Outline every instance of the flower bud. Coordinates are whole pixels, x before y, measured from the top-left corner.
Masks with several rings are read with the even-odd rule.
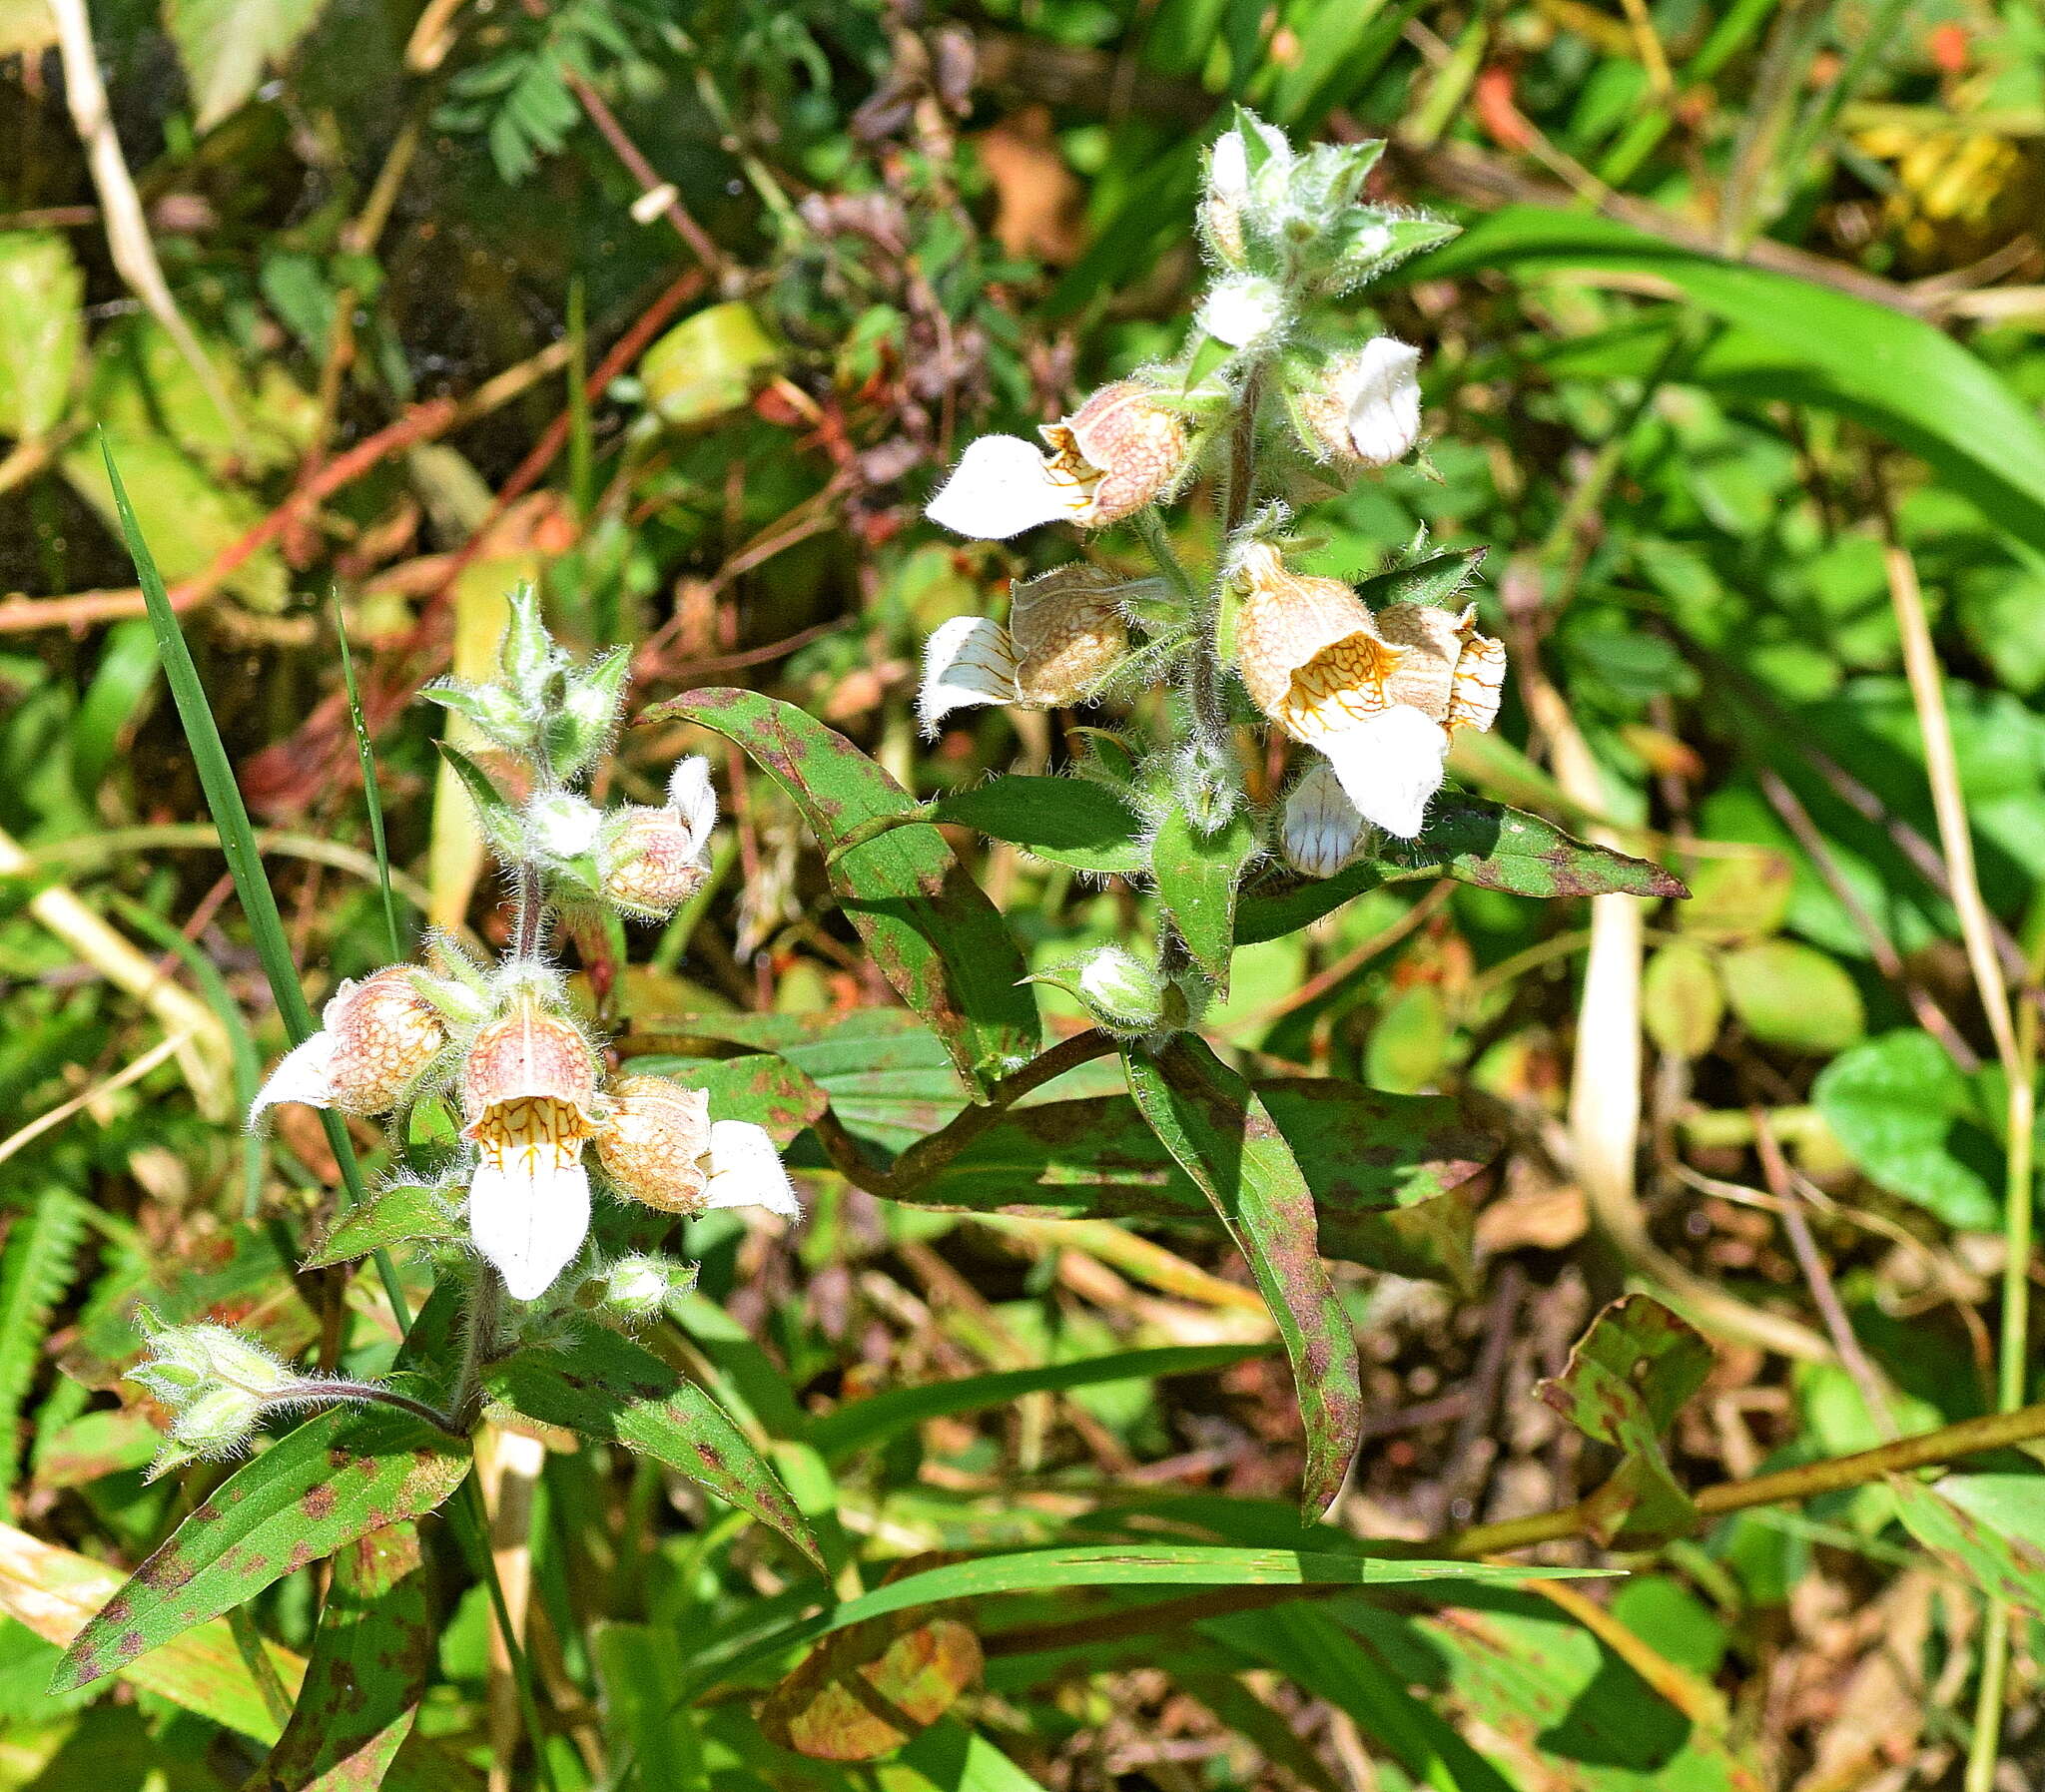
[[[1208,335],[1237,349],[1262,347],[1281,331],[1286,320],[1285,296],[1276,283],[1258,276],[1241,275],[1221,281],[1210,290],[1196,313],[1196,324]]]
[[[658,1076],[634,1075],[620,1078],[613,1086],[609,1115],[594,1137],[599,1159],[618,1192],[658,1210],[691,1215],[702,1211],[709,1170],[710,1123],[707,1094]]]
[[[151,1479],[194,1458],[219,1459],[233,1456],[245,1449],[261,1418],[262,1404],[257,1398],[239,1389],[222,1387],[200,1397],[178,1415],[169,1431],[169,1442],[152,1465]]]
[[[1236,813],[1244,796],[1240,771],[1232,755],[1218,743],[1195,739],[1180,752],[1172,768],[1174,792],[1187,819],[1200,836],[1211,836],[1227,824]]]
[[[1283,192],[1294,159],[1283,133],[1246,113],[1238,113],[1239,124],[1217,138],[1210,152],[1206,193],[1198,211],[1198,219],[1211,248],[1226,263],[1239,267],[1245,258],[1245,217],[1262,202]],[[1251,161],[1253,152],[1258,166],[1253,172]]]
[[[1026,980],[1047,982],[1078,998],[1098,1025],[1121,1036],[1134,1036],[1156,1029],[1165,1004],[1165,988],[1152,966],[1120,946],[1104,944]]]
[[[631,910],[664,917],[701,887],[707,875],[694,832],[670,810],[636,807],[625,810],[607,832],[600,858],[602,894]]]
[[[1352,863],[1361,841],[1364,820],[1343,791],[1330,763],[1319,759],[1311,765],[1286,798],[1282,816],[1281,851],[1288,866],[1305,877],[1330,879]]]
[[[630,1255],[615,1262],[601,1275],[584,1282],[575,1295],[575,1304],[586,1309],[603,1309],[630,1325],[657,1317],[671,1299],[691,1291],[697,1281],[697,1266],[680,1264],[654,1255]]]
[[[1303,443],[1318,459],[1347,467],[1378,468],[1403,458],[1417,443],[1420,431],[1419,350],[1390,337],[1377,337],[1352,354],[1329,361],[1316,378],[1293,389],[1294,414]]]
[[[558,792],[534,799],[525,810],[526,833],[534,848],[543,856],[562,861],[576,860],[593,851],[604,820],[600,811],[583,798],[570,793]]]
[[[1188,445],[1183,419],[1139,381],[1123,380],[1106,385],[1089,396],[1071,416],[1040,431],[1056,457],[1076,479],[1094,479],[1087,511],[1078,518],[1084,526],[1098,528],[1122,519],[1149,505],[1176,482],[1187,461]]]
[[[401,1104],[449,1041],[446,1026],[439,1009],[419,991],[411,966],[387,966],[358,981],[345,981],[323,1009],[324,1028],[295,1047],[275,1068],[249,1112],[252,1126],[268,1107],[287,1100],[363,1115],[382,1114]]]

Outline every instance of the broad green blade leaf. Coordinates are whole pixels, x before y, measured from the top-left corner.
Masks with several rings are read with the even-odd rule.
[[[1679,898],[1689,895],[1681,881],[1655,865],[1571,837],[1541,818],[1480,798],[1450,791],[1435,800],[1420,838],[1410,843],[1387,840],[1376,861],[1357,863],[1327,881],[1280,882],[1241,898],[1236,925],[1237,944],[1250,944],[1297,930],[1379,884],[1421,877],[1446,877],[1480,888],[1545,898],[1616,894]]]
[[[962,1074],[985,1085],[1036,1051],[1040,1035],[1033,994],[1021,983],[1027,970],[1003,918],[932,826],[910,825],[886,832],[830,864],[831,888],[884,973],[909,1006],[944,1040]],[[753,693],[727,688],[694,692],[648,710],[641,722],[695,722],[739,745],[794,801],[827,855],[849,831],[877,818],[899,815],[915,806],[891,777],[846,739],[791,705]]]
[[[1364,1735],[1384,1748],[1415,1779],[1439,1792],[1518,1792],[1515,1788],[1448,1723],[1408,1690],[1413,1676],[1392,1671],[1326,1613],[1295,1605],[1208,1620],[1200,1628],[1244,1650],[1253,1659],[1279,1670],[1304,1690],[1350,1715]]]
[[[1288,1353],[1307,1438],[1307,1464],[1301,1493],[1302,1508],[1313,1515],[1325,1510],[1337,1493],[1358,1442],[1362,1399],[1353,1329],[1318,1254],[1315,1201],[1297,1160],[1260,1097],[1196,1036],[1181,1034],[1157,1050],[1130,1049],[1123,1058],[1132,1096],[1151,1129],[1209,1200],[1250,1267]]]
[[[2045,1617],[2045,1476],[2013,1474],[1948,1475],[1931,1487],[1904,1477],[1889,1478],[1903,1524],[1918,1542],[1955,1565],[1986,1597],[2010,1602],[2035,1617]]]
[[[266,1787],[279,1792],[346,1792],[383,1785],[392,1760],[412,1729],[422,1694],[435,1667],[438,1637],[416,1523],[407,1520],[368,1532],[337,1553],[304,1685],[287,1728],[265,1763]]]
[[[683,1380],[657,1357],[607,1330],[579,1325],[572,1343],[523,1351],[489,1368],[484,1380],[492,1395],[534,1420],[621,1445],[658,1461],[772,1527],[821,1565],[816,1539],[777,1475],[719,1406],[700,1388]]]
[[[661,1075],[709,1094],[711,1119],[748,1122],[763,1126],[784,1150],[823,1110],[830,1099],[817,1083],[778,1053],[755,1053],[733,1058],[696,1058],[656,1054],[627,1059],[620,1073]]]
[[[270,66],[286,57],[312,27],[326,0],[167,0],[167,22],[186,69],[200,132],[209,130],[254,95]]]
[[[63,237],[37,233],[0,233],[0,436],[31,440],[43,437],[60,421],[69,403],[83,345],[83,275]],[[0,27],[0,59],[8,54]]]
[[[1622,1584],[1607,1611],[1662,1658],[1652,1681],[1573,1616],[1534,1595],[1489,1588],[1450,1614],[1409,1617],[1351,1600],[1338,1615],[1339,1624],[1400,1681],[1435,1689],[1435,1710],[1480,1745],[1516,1787],[1541,1786],[1573,1792],[1760,1792],[1774,1782],[1758,1772],[1731,1731],[1709,1677],[1725,1646],[1722,1628],[1673,1582],[1635,1575]]]
[[[394,1184],[378,1190],[364,1204],[342,1211],[327,1234],[309,1254],[301,1267],[314,1269],[366,1256],[379,1249],[401,1243],[459,1238],[465,1232],[453,1208],[437,1189],[411,1184]]]
[[[1267,1352],[1257,1344],[1173,1347],[1127,1352],[1060,1364],[969,1377],[922,1387],[897,1388],[845,1405],[813,1423],[809,1442],[828,1458],[836,1459],[895,1437],[930,1418],[1006,1405],[1031,1392],[1095,1386],[1112,1382],[1209,1373]]]
[[[1821,1070],[1812,1087],[1813,1104],[1853,1161],[1875,1184],[1926,1209],[1951,1228],[1991,1233],[2001,1228],[2000,1151],[1975,1081],[1959,1069],[1937,1039],[1914,1028],[1887,1032],[1850,1048]]]
[[[895,1759],[897,1767],[910,1769],[937,1792],[1044,1792],[1040,1783],[1016,1765],[1002,1750],[982,1736],[948,1719],[926,1730],[903,1747]],[[921,1792],[920,1788],[905,1785],[904,1792]]]
[[[1455,1561],[1434,1561],[1227,1545],[1060,1545],[980,1556],[915,1573],[741,1645],[727,1660],[702,1662],[706,1685],[730,1677],[749,1665],[831,1633],[891,1613],[999,1593],[1039,1592],[1069,1587],[1134,1586],[1359,1586],[1460,1584],[1517,1584],[1531,1578],[1571,1578],[1608,1572]]]
[[[433,1510],[460,1485],[470,1465],[467,1445],[388,1407],[340,1408],[309,1420],[240,1469],[188,1517],[70,1646],[55,1683],[57,1690],[88,1683],[127,1665],[148,1650],[250,1598],[264,1587],[373,1530]]]
[[[1179,807],[1175,805],[1162,822],[1149,857],[1159,898],[1196,962],[1224,993],[1234,938],[1235,894],[1244,869],[1258,849],[1256,833],[1248,812],[1240,811],[1214,835],[1202,836]]]
[[[988,837],[1021,846],[1039,859],[1095,874],[1132,874],[1142,871],[1145,861],[1139,838],[1144,828],[1140,818],[1113,791],[1089,779],[999,774],[986,782],[944,795],[929,806],[932,820],[965,825]]]
[[[859,1137],[894,1153],[938,1128],[967,1104],[966,1092],[942,1043],[912,1014],[888,1007],[816,1014],[712,1014],[635,1019],[635,1030],[728,1041],[778,1053],[824,1088],[839,1118]]]
[[[134,1659],[117,1671],[122,1679],[265,1745],[276,1740],[280,1729],[224,1618],[215,1618]],[[67,1648],[121,1588],[122,1575],[105,1565],[0,1524],[0,1608],[52,1644]],[[295,1695],[307,1668],[304,1660],[287,1650],[269,1643],[269,1658],[287,1692]]]
[[[1717,961],[1727,1003],[1746,1030],[1760,1042],[1814,1055],[1833,1056],[1859,1040],[1865,1029],[1865,1009],[1857,984],[1833,957],[1802,941],[1780,938],[1759,940],[1724,952]]]
[[[1453,1097],[1388,1094],[1338,1079],[1261,1079],[1253,1086],[1308,1176],[1319,1217],[1319,1241],[1322,1254],[1409,1274],[1439,1275],[1452,1261],[1440,1249],[1458,1223],[1467,1230],[1467,1208],[1454,1196],[1462,1220],[1435,1210],[1498,1155],[1499,1141],[1469,1120]],[[1125,1095],[1022,1104],[975,1140],[926,1184],[895,1197],[909,1204],[977,1212],[996,1210],[1062,1218],[1106,1218],[1161,1222],[1207,1234],[1215,1223],[1214,1207]]]
[[[1624,1451],[1627,1460],[1611,1481],[1587,1501],[1600,1540],[1653,1541],[1689,1531],[1696,1509],[1669,1470],[1661,1440],[1682,1408],[1708,1378],[1712,1360],[1708,1345],[1689,1323],[1646,1295],[1630,1294],[1606,1307],[1574,1349],[1562,1376],[1540,1383],[1536,1391],[1547,1405],[1590,1437]]]
[[[1991,520],[2037,548],[2045,548],[2045,430],[2032,407],[1975,354],[1929,321],[1792,277],[1688,251],[1594,216],[1514,207],[1481,221],[1456,243],[1407,267],[1401,279],[1437,279],[1475,271],[1605,269],[1657,275],[1675,284],[1687,299],[1729,323],[1690,365],[1686,379],[1763,400],[1810,404],[1854,418],[1924,459],[1944,481],[1977,505]]]
[[[706,1784],[695,1718],[684,1693],[682,1656],[670,1631],[647,1624],[599,1623],[591,1637],[616,1785],[656,1792]]]
[[[1439,875],[1485,889],[1538,897],[1584,896],[1611,894],[1682,898],[1689,894],[1682,882],[1659,866],[1572,838],[1541,818],[1484,799],[1448,792],[1434,802],[1421,836],[1414,842],[1388,842],[1383,861],[1391,876]]]

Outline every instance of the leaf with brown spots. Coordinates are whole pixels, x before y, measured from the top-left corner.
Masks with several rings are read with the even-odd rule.
[[[116,1671],[143,1653],[247,1600],[289,1572],[330,1554],[380,1526],[430,1512],[454,1491],[469,1470],[468,1446],[393,1408],[340,1408],[311,1419],[236,1471],[132,1576],[123,1590],[74,1640],[52,1684],[59,1690],[85,1684]]]
[[[1252,1271],[1289,1356],[1307,1440],[1307,1465],[1300,1500],[1309,1517],[1320,1515],[1334,1499],[1357,1446],[1363,1402],[1354,1332],[1318,1253],[1315,1199],[1297,1159],[1261,1097],[1196,1035],[1180,1034],[1158,1049],[1130,1048],[1124,1058],[1131,1093],[1147,1124],[1209,1201]]]
[[[1916,1541],[1958,1568],[1988,1598],[2005,1602],[2036,1617],[2045,1616],[2045,1476],[2016,1474],[1948,1475],[1929,1487],[1906,1477],[1889,1477],[1900,1519]]]
[[[775,1744],[815,1759],[847,1761],[876,1760],[940,1718],[979,1675],[984,1662],[978,1639],[966,1625],[953,1618],[919,1619],[907,1611],[868,1621],[830,1636],[772,1692],[758,1714],[761,1728]]]
[[[406,1520],[365,1533],[338,1553],[303,1687],[286,1731],[270,1754],[259,1782],[266,1792],[369,1792],[385,1784],[390,1762],[413,1728],[420,1698],[434,1665],[437,1638],[416,1522]],[[451,1792],[474,1778],[440,1781]]]
[[[1632,1293],[1606,1307],[1573,1351],[1562,1376],[1541,1383],[1536,1391],[1547,1405],[1591,1438],[1624,1451],[1626,1458],[1618,1473],[1588,1500],[1599,1539],[1647,1543],[1687,1533],[1695,1521],[1695,1508],[1669,1469],[1660,1440],[1682,1408],[1702,1387],[1712,1365],[1709,1347],[1690,1324],[1651,1297]]]
[[[1385,883],[1439,876],[1497,892],[1546,898],[1624,894],[1653,898],[1684,898],[1690,894],[1683,882],[1656,865],[1571,837],[1542,818],[1484,799],[1449,791],[1434,801],[1421,835],[1411,843],[1388,840],[1376,858],[1352,866],[1325,881],[1278,881],[1241,900],[1236,931],[1238,945],[1271,939],[1304,927],[1352,897]]]
[[[821,1568],[822,1560],[813,1532],[775,1472],[723,1410],[702,1388],[684,1380],[658,1357],[612,1332],[581,1324],[571,1344],[522,1351],[490,1368],[484,1380],[492,1395],[530,1419],[623,1446],[654,1459],[777,1530]]]
[[[823,1111],[829,1100],[824,1091],[797,1067],[775,1053],[752,1053],[734,1058],[700,1058],[660,1053],[631,1059],[630,1073],[664,1076],[709,1095],[711,1119],[747,1122],[762,1126],[783,1150]]]
[[[1001,913],[961,865],[935,826],[918,823],[891,829],[835,860],[829,871],[831,889],[891,985],[945,1043],[962,1074],[985,1085],[1036,1051],[1040,1033],[1033,994],[1022,981],[1027,969]],[[641,722],[692,722],[717,732],[746,752],[794,802],[827,855],[851,832],[865,823],[906,814],[917,807],[892,777],[848,740],[788,703],[736,688],[700,690],[649,709]]]

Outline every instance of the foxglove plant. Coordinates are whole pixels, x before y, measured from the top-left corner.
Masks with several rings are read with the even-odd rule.
[[[929,640],[918,713],[931,735],[956,711],[980,704],[1045,709],[1168,686],[1169,733],[1126,776],[1094,759],[1085,774],[1114,783],[1159,839],[1177,838],[1167,818],[1183,816],[1197,851],[1248,822],[1253,839],[1229,872],[1235,886],[1275,858],[1304,878],[1329,879],[1380,845],[1390,851],[1421,836],[1455,731],[1491,727],[1504,685],[1505,650],[1475,628],[1473,606],[1456,601],[1476,558],[1410,552],[1374,584],[1423,593],[1373,606],[1348,583],[1293,570],[1305,547],[1283,495],[1307,472],[1345,480],[1404,460],[1421,442],[1420,351],[1386,334],[1349,344],[1334,301],[1452,234],[1451,225],[1365,202],[1361,190],[1382,146],[1320,147],[1298,156],[1275,129],[1244,113],[1212,148],[1198,220],[1214,273],[1177,357],[1103,387],[1042,434],[1049,453],[1007,435],[974,441],[928,509],[933,520],[972,539],[1001,540],[1052,521],[1091,531],[1129,521],[1157,564],[1155,577],[1134,578],[1094,561],[1075,561],[1015,585],[1007,627],[985,617],[954,618]],[[1211,569],[1196,578],[1174,553],[1158,511],[1209,471],[1219,488],[1223,540]],[[1242,771],[1243,730],[1267,731],[1310,750],[1281,800],[1255,797]],[[1165,1015],[1169,1004],[1131,999],[1129,971],[1118,962],[1071,981],[1101,1024],[1128,1031],[1131,1014]],[[1180,948],[1168,898],[1159,975],[1183,989],[1193,1015],[1218,979]]]
[[[595,1191],[683,1218],[719,1208],[758,1207],[795,1221],[801,1208],[770,1134],[753,1122],[712,1116],[706,1092],[654,1074],[607,1077],[595,1039],[569,1006],[566,979],[548,958],[549,918],[663,920],[702,886],[718,807],[705,759],[685,758],[672,771],[665,805],[598,809],[582,791],[616,729],[625,686],[622,650],[581,668],[551,642],[530,589],[519,590],[492,683],[440,682],[427,695],[478,731],[526,794],[514,803],[466,756],[447,748],[515,892],[510,944],[495,964],[480,963],[447,937],[430,938],[421,963],[389,965],[341,986],[323,1011],[324,1026],[279,1062],[250,1108],[252,1127],[283,1102],[386,1120],[400,1156],[415,1108],[443,1102],[453,1111],[457,1151],[432,1180],[438,1195],[459,1204],[469,1298],[471,1380],[494,1349],[500,1293],[536,1309],[518,1323],[529,1333],[549,1310],[595,1310],[639,1324],[693,1279],[688,1269],[644,1253],[567,1278],[587,1250]],[[170,1404],[174,1424],[160,1465],[241,1451],[265,1412],[363,1401],[433,1410],[369,1384],[293,1375],[259,1346],[217,1326],[170,1328],[148,1322],[151,1354],[133,1378]],[[475,1400],[474,1387],[459,1388],[444,1423],[456,1429]]]

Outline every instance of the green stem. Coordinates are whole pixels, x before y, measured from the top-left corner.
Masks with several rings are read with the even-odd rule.
[[[454,1397],[451,1404],[454,1424],[464,1434],[474,1431],[482,1406],[481,1374],[494,1352],[503,1284],[495,1267],[485,1262],[479,1267],[471,1295]]]
[[[1138,511],[1131,520],[1146,549],[1161,573],[1182,598],[1190,600],[1197,596],[1197,588],[1173,547],[1156,508],[1152,506]]]

